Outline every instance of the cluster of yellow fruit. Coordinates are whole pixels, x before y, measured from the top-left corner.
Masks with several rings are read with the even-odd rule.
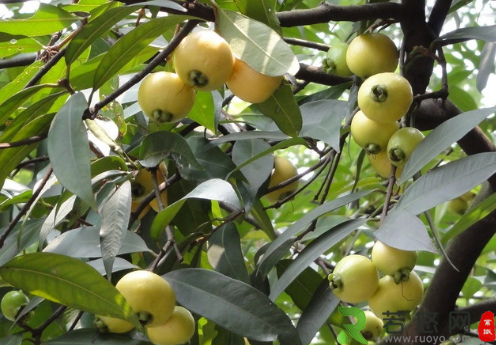
[[[392,164],[398,167],[397,178],[401,173],[402,168],[413,150],[424,137],[420,131],[412,127],[400,128],[398,121],[408,112],[413,100],[412,90],[408,81],[400,75],[395,73],[398,63],[398,51],[393,41],[386,35],[379,33],[368,33],[357,36],[349,45],[341,43],[330,49],[324,62],[324,68],[327,72],[345,76],[354,74],[365,79],[358,91],[358,105],[360,109],[353,117],[350,130],[352,137],[357,144],[365,150],[372,166],[379,175],[385,178],[389,177]]]
[[[382,319],[396,313],[408,313],[415,309],[422,300],[424,290],[422,282],[417,273],[413,270],[417,260],[417,251],[406,251],[391,247],[377,240],[372,249],[371,260],[365,256],[353,254],[345,257],[338,262],[333,271],[328,277],[330,286],[336,296],[346,303],[358,303],[367,302],[370,308],[377,318]],[[379,278],[379,272],[383,273],[383,277]]]
[[[153,344],[160,345],[177,345],[186,343],[191,339],[195,332],[195,321],[192,315],[186,308],[176,305],[176,295],[170,284],[163,278],[152,272],[144,270],[137,270],[129,273],[122,277],[116,285],[117,290],[123,295],[137,316],[141,324],[145,327],[147,336]],[[96,316],[95,323],[98,329],[103,332],[120,333],[126,333],[134,329],[134,325],[127,321],[105,316]]]
[[[195,102],[195,91],[212,91],[220,88],[225,84],[229,87],[230,91],[239,98],[249,103],[261,103],[269,98],[282,82],[283,76],[269,76],[256,71],[244,61],[234,55],[228,43],[218,34],[214,30],[197,30],[190,34],[183,39],[173,53],[174,66],[176,73],[162,71],[150,74],[142,82],[138,91],[138,102],[145,115],[157,122],[176,122],[186,117],[193,107]]]

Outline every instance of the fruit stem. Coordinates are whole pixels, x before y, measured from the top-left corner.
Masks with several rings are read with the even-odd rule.
[[[375,85],[372,87],[370,95],[373,101],[381,103],[386,101],[388,97],[387,87],[379,84],[380,85]]]

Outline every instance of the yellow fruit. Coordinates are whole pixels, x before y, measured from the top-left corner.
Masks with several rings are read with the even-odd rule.
[[[186,117],[193,107],[195,100],[195,91],[187,85],[179,78],[177,74],[163,71],[148,75],[142,82],[138,91],[138,102],[144,114],[151,119],[160,123],[167,122],[176,122]]]
[[[170,284],[163,278],[152,272],[144,270],[137,270],[129,273],[122,277],[116,285],[117,290],[123,295],[134,311],[137,315],[139,320],[146,326],[155,327],[163,324],[172,316],[176,302],[175,293]]]
[[[195,332],[195,321],[191,313],[186,309],[180,306],[176,306],[172,315],[166,323],[157,327],[147,327],[147,334],[151,342],[156,345],[177,345],[186,343],[192,338]]]
[[[151,172],[143,167],[131,182],[132,194],[133,201],[132,202],[132,210],[136,208],[143,199],[145,197],[154,190],[154,187]],[[167,176],[167,169],[165,163],[161,162],[156,172],[157,182],[159,185],[165,181],[164,176]],[[168,206],[167,190],[163,190],[160,195],[164,206]],[[159,210],[158,203],[156,197],[149,204],[157,213]],[[145,209],[139,217],[146,215]]]
[[[296,168],[291,161],[284,157],[274,157],[274,168],[270,177],[269,188],[276,186],[289,179],[295,177],[298,173]],[[264,196],[268,201],[272,202],[276,202],[283,199],[297,190],[299,182],[295,181],[282,188],[273,191],[269,193]]]
[[[219,35],[215,32],[210,30],[200,30],[192,33],[183,39],[176,49],[173,56],[174,61],[174,65],[176,72],[182,80],[194,89],[205,91],[211,91],[221,88],[225,82],[229,79],[233,70],[234,58],[229,44]]]
[[[353,72],[349,68],[346,61],[346,56],[348,48],[348,44],[344,42],[339,42],[332,45],[328,51],[325,58],[323,62],[323,68],[326,73],[332,74],[343,77],[348,77],[353,75]]]
[[[346,55],[346,61],[349,68],[353,73],[362,78],[366,78],[379,73],[388,72],[394,72],[398,64],[399,54],[395,44],[388,36],[380,33],[368,33],[357,36],[349,45]]]
[[[448,209],[457,214],[462,215],[466,213],[469,207],[469,202],[468,202],[460,197],[453,199],[448,202]]]
[[[408,112],[413,100],[413,95],[411,86],[407,79],[398,74],[392,73],[381,73],[372,76],[363,82],[358,91],[358,105],[363,112],[368,118],[377,122],[384,123],[394,122],[398,120]]]
[[[283,76],[268,76],[257,71],[250,66],[245,62],[235,57],[233,71],[226,83],[233,94],[242,100],[251,103],[261,103],[267,100],[279,86],[283,80]]]
[[[103,333],[126,333],[132,330],[135,326],[131,323],[125,320],[109,317],[96,315],[95,320],[95,325],[98,330]]]
[[[372,248],[371,257],[372,261],[376,266],[378,270],[385,274],[393,277],[397,283],[408,280],[411,272],[415,266],[417,261],[417,251],[407,251],[398,249],[387,245],[380,241],[377,241]]]
[[[350,129],[352,137],[357,144],[361,147],[364,148],[367,154],[376,154],[382,151],[386,150],[389,139],[399,128],[399,122],[380,123],[369,119],[362,111],[358,111],[354,116],[352,120]]]
[[[364,328],[361,332],[362,335],[366,340],[371,341],[376,341],[379,337],[383,330],[383,321],[379,318],[371,311],[365,311],[366,321],[365,327]]]
[[[137,219],[139,220],[141,219],[147,214],[151,207],[150,208],[150,204],[147,204],[138,216]],[[135,212],[138,207],[140,204],[140,202],[138,201],[132,201],[131,206],[131,212]]]
[[[389,159],[386,151],[385,150],[376,154],[366,155],[372,167],[378,175],[384,178],[389,178],[391,171],[391,163]],[[401,175],[402,169],[401,167],[396,169],[395,176],[397,180]]]
[[[412,127],[403,127],[394,133],[391,137],[388,143],[387,147],[387,151],[390,162],[395,165],[399,167],[403,167],[415,149],[418,145],[424,138],[423,133],[416,128]]]

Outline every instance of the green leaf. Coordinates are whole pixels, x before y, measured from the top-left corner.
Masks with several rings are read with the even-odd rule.
[[[127,231],[128,224],[131,211],[131,185],[130,181],[126,181],[116,188],[114,192],[106,202],[101,210],[102,218],[102,222],[100,230],[100,235],[101,251],[107,277],[110,279],[112,271],[112,267],[116,256],[123,245]]]
[[[25,86],[39,70],[43,65],[42,61],[38,60],[29,66],[24,69],[23,72],[16,76],[15,79],[0,89],[0,104],[3,104],[7,102],[7,100],[23,89]]]
[[[44,344],[55,345],[74,345],[93,344],[116,345],[150,345],[150,342],[144,340],[132,339],[129,335],[125,334],[124,335],[120,334],[107,333],[105,334],[97,332],[94,328],[83,328],[70,331],[59,337],[50,340],[44,341]]]
[[[102,36],[108,30],[139,7],[133,6],[131,7],[122,7],[112,8],[105,12],[104,15],[101,15],[92,20],[79,31],[68,44],[64,57],[67,65],[71,65],[78,57],[84,51],[95,41]]]
[[[188,115],[188,119],[189,118],[208,129],[214,133],[216,133],[218,120],[216,117],[216,113],[220,111],[218,104],[222,104],[222,99],[218,92],[197,92],[196,94],[194,106]]]
[[[60,110],[56,115],[49,130],[47,150],[55,174],[63,186],[78,196],[91,207],[96,208],[96,203],[92,193],[90,164],[90,155],[91,155],[87,133],[82,116],[88,105],[84,96],[82,93],[75,93]]]
[[[100,229],[97,227],[82,227],[67,231],[54,239],[44,248],[44,252],[48,252],[80,258],[94,258],[101,257],[102,253],[100,247]],[[130,231],[126,231],[121,245],[117,254],[120,255],[132,253],[145,252],[150,251],[142,238],[138,235]]]
[[[280,130],[285,134],[292,137],[297,137],[302,127],[302,117],[300,109],[296,101],[290,86],[283,83],[271,96],[267,101],[256,105],[264,115],[272,119]]]
[[[0,340],[0,345],[21,345],[21,344],[23,340],[22,334],[17,334],[15,335],[11,335],[7,336]]]
[[[208,241],[208,251],[207,251],[209,262],[216,271],[234,279],[236,279],[249,284],[250,280],[240,245],[240,237],[236,227],[233,223],[227,223],[215,231]]]
[[[464,298],[468,300],[474,296],[474,294],[480,291],[482,287],[482,282],[475,278],[471,276],[469,276],[465,282],[462,289],[462,293]]]
[[[192,268],[173,271],[163,276],[173,287],[176,292],[177,301],[182,305],[196,314],[200,315],[232,332],[248,338],[260,341],[273,341],[278,339],[281,345],[302,345],[295,329],[287,315],[273,303],[260,291],[244,283],[213,271]]]
[[[269,297],[271,300],[275,301],[280,294],[291,284],[301,272],[325,252],[348,236],[353,231],[365,223],[368,219],[359,219],[348,220],[331,229],[310,243],[300,252],[296,258],[272,287]]]
[[[227,182],[221,179],[210,179],[199,185],[192,191],[179,200],[170,205],[158,213],[153,222],[150,230],[151,238],[158,239],[161,234],[183,205],[187,199],[193,198],[219,201],[224,202],[233,206],[237,209],[242,209],[238,198],[232,186]]]
[[[38,10],[30,18],[22,19],[9,19],[0,21],[0,32],[14,35],[35,36],[40,36],[49,35],[66,28],[80,19],[72,14],[58,7],[48,4],[40,3]]]
[[[297,221],[290,226],[272,242],[264,255],[263,259],[260,262],[259,270],[265,275],[272,269],[273,265],[268,265],[265,263],[278,248],[300,232],[306,229],[311,222],[323,215],[366,196],[372,192],[372,190],[349,194],[325,203],[308,212]]]
[[[73,308],[91,313],[124,319],[137,324],[136,318],[131,308],[118,290],[93,268],[80,260],[58,254],[48,253],[33,253],[16,257],[0,267],[0,276],[15,287],[51,301]]]
[[[467,112],[459,115],[444,122],[438,126],[423,139],[415,149],[407,161],[400,178],[397,184],[402,184],[412,177],[416,173],[442,152],[465,135],[487,117],[496,111],[496,107],[480,109]]]
[[[447,231],[442,238],[442,243],[445,244],[451,239],[471,226],[482,219],[483,219],[491,213],[496,209],[496,193],[495,193],[485,199],[476,205],[477,206],[471,208],[454,224],[452,228]]]
[[[496,170],[496,153],[491,153],[488,152],[471,155],[449,163],[432,170],[421,177],[410,186],[406,190],[395,207],[395,210],[405,210],[411,214],[416,215],[442,203],[455,198],[469,191],[489,178]]]
[[[477,109],[478,105],[473,96],[467,91],[463,89],[456,85],[450,85],[449,90],[449,95],[450,95],[449,99],[458,107],[463,111],[469,111]]]
[[[177,133],[165,131],[157,131],[146,136],[142,142],[139,153],[139,158],[142,164],[146,167],[155,167],[169,155],[172,155],[176,162],[180,160],[181,164],[187,164],[202,169],[202,166],[199,164],[185,139]]]
[[[23,54],[34,52],[36,52],[42,49],[43,45],[34,39],[30,38],[22,38],[18,39],[12,38],[11,40],[4,42],[0,42],[0,58],[8,57],[9,56],[22,53]]]
[[[10,234],[6,239],[0,251],[0,266],[2,265],[11,259],[21,251],[25,249],[30,245],[36,242],[40,229],[45,219],[30,219],[23,224],[20,222],[16,224],[13,230]],[[6,228],[2,228],[0,231],[2,234],[5,232]]]
[[[96,90],[125,67],[127,63],[133,59],[155,39],[168,30],[174,29],[176,25],[187,19],[180,16],[170,16],[166,17],[153,19],[137,27],[123,36],[113,45],[110,48],[103,58],[95,72],[93,83],[93,89]]]
[[[481,92],[484,90],[487,85],[488,80],[494,69],[494,63],[496,56],[496,44],[493,42],[486,42],[481,52],[480,61],[478,68],[478,71],[476,81],[476,86],[478,91]]]
[[[327,100],[316,101],[305,103],[300,107],[303,120],[303,127],[300,133],[300,137],[309,137],[327,143],[338,152],[340,152],[340,139],[341,121],[345,118],[348,107],[347,102],[329,99]]]
[[[37,93],[37,92],[46,87],[45,85],[36,85],[25,89],[7,98],[0,106],[0,123],[4,123],[8,119],[10,115],[16,111],[31,97]]]
[[[425,225],[419,218],[412,214],[400,209],[390,212],[386,217],[379,228],[375,233],[376,238],[380,241],[394,248],[410,251],[427,251],[435,253],[439,253],[434,245],[428,233]]]
[[[296,57],[287,43],[273,30],[268,26],[260,22],[233,11],[223,10],[218,7],[216,27],[219,31],[220,35],[226,39],[235,55],[256,70],[262,73],[272,76],[280,76],[286,73],[293,75],[297,73],[299,69],[299,64]]]
[[[476,39],[491,42],[496,42],[496,24],[491,26],[467,27],[458,29],[440,36],[436,41],[448,40],[457,39]]]
[[[237,7],[241,13],[247,16],[265,24],[273,29],[277,31],[281,30],[276,14],[276,6],[277,2],[274,0],[257,0],[245,1],[235,0]]]

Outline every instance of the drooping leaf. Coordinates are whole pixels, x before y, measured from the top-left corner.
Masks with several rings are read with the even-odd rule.
[[[30,245],[37,241],[37,235],[44,221],[43,217],[42,219],[33,219],[27,220],[25,224],[20,223],[16,224],[16,225],[10,234],[5,240],[1,249],[0,250],[0,266],[2,265],[11,259],[21,251],[25,249]],[[2,228],[0,231],[2,234],[5,232],[6,228]]]
[[[421,177],[410,186],[406,190],[395,207],[396,210],[405,210],[411,214],[416,215],[442,203],[455,198],[469,191],[483,182],[496,172],[496,153],[485,152],[468,156],[439,167],[430,171]]]
[[[376,238],[380,241],[392,247],[409,251],[427,251],[437,253],[438,251],[428,233],[425,225],[418,217],[403,210],[394,210],[387,215],[379,228],[375,233]]]
[[[131,13],[140,8],[135,6],[128,7],[122,6],[120,7],[112,8],[105,12],[105,15],[101,15],[95,18],[82,28],[72,39],[67,46],[64,57],[67,65],[71,65],[79,56],[84,51],[96,40],[101,37],[104,33],[121,20]]]
[[[309,244],[300,252],[296,258],[272,287],[269,297],[274,302],[277,298],[301,272],[325,252],[349,235],[353,231],[362,225],[368,220],[359,218],[344,222],[331,229]]]
[[[38,9],[31,17],[23,19],[12,19],[0,21],[0,32],[14,35],[35,36],[40,36],[49,35],[66,28],[80,19],[76,16],[54,5],[43,3],[41,3]],[[36,30],[32,30],[35,26]]]
[[[63,186],[78,196],[91,207],[96,207],[91,184],[90,159],[90,151],[88,138],[85,126],[82,120],[82,116],[88,105],[86,101],[85,96],[81,93],[75,93],[60,110],[56,115],[51,125],[48,135],[48,154],[55,174]]]
[[[235,225],[233,223],[229,223],[216,230],[214,234],[208,239],[208,251],[207,251],[209,262],[216,271],[234,279],[247,283],[250,281],[243,254],[240,245],[240,237]]]
[[[302,231],[314,220],[327,213],[366,196],[372,192],[372,190],[354,193],[344,196],[325,203],[322,205],[308,212],[297,221],[290,226],[272,242],[264,255],[263,259],[261,260],[259,270],[265,275],[272,269],[273,265],[268,265],[266,262],[277,249],[282,245]],[[273,257],[271,262],[278,262]]]
[[[150,232],[152,238],[157,239],[177,213],[187,199],[193,198],[220,201],[234,206],[238,211],[241,207],[239,200],[232,186],[226,181],[219,179],[210,179],[200,184],[192,191],[179,200],[170,205],[158,213],[152,224]]]
[[[44,243],[44,242],[48,235],[55,227],[59,225],[72,210],[76,199],[76,195],[73,195],[66,200],[62,199],[60,204],[59,204],[51,210],[48,216],[45,220],[39,234],[39,239],[40,243]]]
[[[233,11],[218,9],[218,13],[216,26],[221,36],[230,44],[231,48],[236,55],[257,71],[272,76],[280,76],[286,73],[293,75],[299,70],[299,63],[289,45],[273,30],[268,26],[260,22]]]
[[[42,253],[38,252],[15,257],[0,268],[0,277],[17,288],[28,292],[32,294],[69,307],[96,314],[120,318],[136,323],[136,318],[130,306],[116,288],[93,268],[80,260],[66,256],[52,253]]]
[[[128,232],[127,228],[131,210],[131,185],[130,181],[126,181],[115,189],[114,193],[110,197],[102,208],[102,221],[100,231],[100,235],[101,251],[107,277],[110,279],[115,258],[122,246]]]
[[[175,28],[176,25],[187,19],[179,16],[169,16],[161,18],[156,18],[140,25],[120,38],[108,51],[104,56],[94,74],[93,89],[97,90],[108,80],[122,70],[123,67],[156,38],[168,30]]]
[[[285,134],[292,137],[297,137],[302,127],[302,117],[300,109],[289,86],[290,85],[282,84],[271,96],[267,101],[256,105],[264,115],[272,119],[280,130]]]
[[[44,252],[48,252],[80,258],[94,258],[101,257],[100,240],[100,229],[97,227],[82,227],[67,231],[54,239],[44,248]],[[142,238],[138,235],[128,230],[125,234],[122,244],[118,252],[119,255],[130,253],[143,252],[150,251]]]
[[[237,334],[252,339],[262,341],[273,341],[278,339],[281,345],[298,345],[302,344],[288,316],[272,302],[261,292],[247,284],[233,279],[214,271],[193,268],[173,271],[163,276],[174,288],[178,302],[193,312],[206,318]]]
[[[489,77],[494,69],[496,54],[496,46],[495,42],[487,42],[481,52],[481,57],[479,65],[478,70],[476,82],[477,89],[480,93],[484,90],[487,84]]]
[[[449,32],[439,37],[437,40],[466,39],[476,39],[485,41],[490,42],[496,42],[496,25],[492,25],[490,26],[466,27],[457,29],[451,32]]]
[[[21,107],[24,102],[35,94],[42,89],[46,87],[45,85],[36,85],[25,89],[11,96],[4,101],[0,106],[0,123],[4,123],[9,117],[13,113]]]

